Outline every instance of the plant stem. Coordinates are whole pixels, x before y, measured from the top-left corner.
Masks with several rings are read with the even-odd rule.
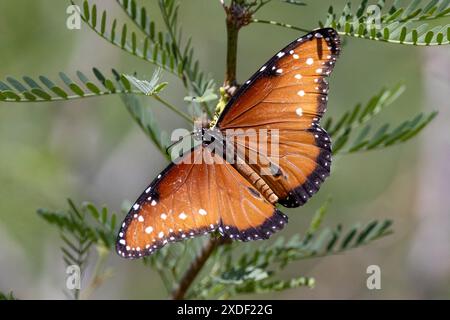
[[[234,86],[236,83],[237,56],[238,40],[238,34],[239,30],[232,19],[227,18],[226,24],[227,30],[227,48],[226,67],[226,71],[224,85],[225,87],[230,86]]]
[[[95,266],[94,271],[91,282],[89,286],[86,290],[83,295],[83,300],[88,300],[97,288],[101,286],[105,279],[111,276],[111,273],[108,271],[103,271],[103,267],[109,255],[109,249],[102,245],[98,245],[97,248],[98,254],[99,256]]]
[[[208,260],[209,258],[218,247],[226,242],[226,238],[219,238],[211,237],[205,244],[202,249],[191,264],[190,264],[189,268],[183,276],[180,281],[177,288],[172,292],[171,298],[175,300],[181,300],[185,298],[186,293]]]
[[[251,20],[252,23],[256,23],[269,24],[273,25],[287,28],[304,32],[305,32],[307,33],[311,31],[309,30],[308,29],[295,26],[288,24],[278,22],[269,20],[263,20],[254,18],[254,19]]]
[[[249,13],[245,8],[234,1],[233,0],[228,8],[222,1],[226,16],[227,40],[227,50],[226,71],[224,85],[231,87],[236,85],[237,52],[238,42],[238,35],[240,28],[248,24],[249,18]],[[205,244],[202,249],[193,261],[179,282],[178,286],[172,293],[171,298],[175,300],[180,300],[185,298],[186,294],[196,278],[208,260],[217,248],[224,244],[229,243],[229,239],[221,237],[217,238],[213,236]]]
[[[188,122],[192,124],[194,123],[193,119],[189,116],[178,109],[166,101],[162,99],[162,98],[155,94],[153,94],[152,97],[156,100],[163,104],[163,105],[167,107],[171,110],[179,115],[183,118]]]
[[[186,57],[184,57],[180,48],[180,44],[175,34],[177,31],[173,29],[173,25],[169,22],[170,18],[168,14],[164,5],[164,1],[160,0],[159,3],[160,9],[162,16],[170,37],[174,46],[178,59],[182,60]],[[191,68],[187,68],[187,69],[183,71],[181,78],[185,87],[188,88],[188,83],[190,83],[190,86],[194,92],[198,95],[204,94],[200,92],[196,86],[191,84],[194,82],[194,78],[193,72]],[[213,116],[206,102],[202,102],[201,105],[203,109],[210,118]]]

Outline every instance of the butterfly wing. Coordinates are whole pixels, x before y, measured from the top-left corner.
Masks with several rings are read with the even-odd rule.
[[[116,247],[118,254],[127,258],[136,258],[149,255],[168,243],[182,240],[218,230],[223,235],[243,241],[269,238],[272,233],[284,227],[287,222],[287,217],[279,211],[270,203],[231,165],[205,147],[199,146],[166,168],[150,185],[138,199],[127,215],[120,229]]]
[[[259,174],[279,198],[279,203],[288,207],[296,207],[302,205],[318,190],[320,185],[329,174],[331,161],[331,151],[330,136],[319,126],[319,121],[326,110],[328,86],[326,77],[330,75],[340,51],[340,40],[336,31],[330,28],[325,28],[314,31],[296,40],[287,46],[260,68],[238,91],[229,102],[215,125],[224,132],[239,129],[267,129],[275,134],[268,139],[277,139],[279,144],[278,155],[272,155],[258,149],[247,142],[241,143],[247,149],[245,155],[239,155],[247,160],[256,155],[260,158],[266,158],[266,162],[275,163],[276,170],[271,174],[263,174],[265,170],[260,162],[250,165]],[[235,142],[237,150],[240,142]],[[226,136],[231,137],[229,132]]]

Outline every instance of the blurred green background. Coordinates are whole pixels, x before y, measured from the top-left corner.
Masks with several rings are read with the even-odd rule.
[[[358,102],[365,102],[383,87],[403,82],[408,88],[399,100],[377,118],[376,123],[389,122],[398,124],[421,111],[440,110],[440,115],[421,135],[408,143],[383,150],[338,157],[334,163],[332,175],[318,194],[304,208],[283,210],[290,216],[290,223],[283,233],[287,236],[304,231],[315,210],[331,195],[333,200],[325,225],[333,226],[339,222],[348,225],[377,218],[394,219],[395,234],[371,245],[336,256],[300,262],[285,271],[286,276],[303,275],[316,277],[316,288],[291,290],[261,297],[290,299],[315,298],[379,299],[384,298],[450,298],[450,232],[449,191],[450,129],[449,86],[450,52],[448,47],[422,48],[346,38],[343,53],[330,80],[329,115],[340,115]],[[62,299],[66,275],[59,248],[61,244],[57,232],[35,214],[37,208],[65,209],[67,196],[76,202],[91,201],[119,212],[124,200],[133,201],[166,164],[164,158],[148,140],[129,116],[117,95],[64,102],[44,103],[0,103],[0,291],[13,291],[18,298]],[[60,70],[72,75],[78,70],[89,73],[92,67],[107,71],[113,67],[125,73],[137,72],[150,77],[154,67],[127,54],[98,37],[84,24],[80,30],[67,30],[66,23],[68,1],[40,0],[0,0],[0,78],[45,75],[53,79]],[[226,43],[224,16],[218,0],[183,0],[180,15],[185,35],[191,35],[202,69],[212,74],[219,84],[223,81]],[[96,291],[92,298],[165,298],[159,277],[139,262],[125,260],[114,255],[109,258],[114,272],[112,278]],[[298,32],[267,25],[254,24],[242,30],[239,43],[238,79],[242,82],[280,48],[298,36]],[[276,20],[312,29],[325,18],[329,3],[341,9],[346,1],[307,1],[308,7],[296,7],[275,0],[256,15],[260,18]],[[185,94],[179,81],[168,75],[162,78],[170,83],[164,96],[174,104],[185,107],[182,99]],[[380,265],[382,272],[382,289],[370,291],[366,286],[366,267],[372,264]],[[154,109],[160,125],[168,131],[184,124],[157,104]],[[114,0],[97,1],[100,8],[108,8],[110,16],[125,21],[125,16]],[[146,0],[150,15],[160,22],[156,1]]]

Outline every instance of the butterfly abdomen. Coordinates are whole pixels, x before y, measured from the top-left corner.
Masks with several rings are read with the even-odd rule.
[[[234,166],[242,176],[244,176],[264,197],[266,199],[271,203],[274,204],[278,201],[278,198],[268,184],[264,181],[262,177],[257,174],[247,163],[236,163]]]

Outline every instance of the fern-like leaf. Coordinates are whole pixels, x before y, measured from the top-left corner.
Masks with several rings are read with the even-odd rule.
[[[45,76],[39,76],[39,81],[27,76],[23,76],[22,81],[12,77],[7,77],[5,81],[0,81],[0,101],[11,102],[40,102],[49,101],[68,100],[122,93],[133,94],[145,94],[139,90],[134,90],[129,86],[124,86],[125,79],[121,79],[122,84],[119,86],[113,79],[106,78],[100,70],[93,68],[90,78],[81,71],[77,71],[76,75],[78,79],[69,76],[63,72],[59,72],[60,83],[50,79]]]
[[[411,1],[408,6],[401,6],[401,1],[396,1],[389,7],[385,6],[385,1],[381,0],[375,5],[369,6],[367,1],[362,1],[356,11],[353,10],[350,2],[346,4],[340,14],[336,13],[333,6],[329,7],[327,18],[325,22],[320,22],[320,26],[334,27],[340,34],[354,37],[393,43],[425,46],[450,44],[450,25],[431,25],[422,22],[426,20],[434,20],[440,18],[450,16],[450,2],[446,0]]]
[[[83,265],[83,258],[86,251],[86,246],[93,244],[101,244],[108,248],[112,248],[115,241],[117,225],[117,218],[115,213],[110,214],[106,208],[97,209],[92,203],[83,203],[79,208],[73,201],[68,199],[69,209],[65,211],[55,211],[47,209],[39,209],[37,212],[39,216],[52,225],[56,226],[64,238],[63,240],[68,246],[66,251],[73,255],[68,260]],[[76,239],[83,244],[81,248],[68,237]],[[71,259],[74,257],[73,253],[82,256],[80,259]],[[73,250],[72,246],[79,249]]]
[[[119,28],[116,18],[108,27],[108,16],[105,10],[101,15],[101,25],[97,24],[98,19],[96,5],[92,5],[86,0],[83,3],[84,10],[80,13],[82,20],[95,32],[104,39],[128,53],[153,64],[179,77],[182,75],[182,66],[177,60],[170,48],[164,40],[162,33],[156,33],[153,38],[147,37],[139,37],[134,31],[130,31],[130,29],[125,22]],[[147,24],[147,16],[145,20]]]
[[[386,107],[390,105],[397,100],[397,99],[405,90],[405,86],[400,84],[390,88],[383,88],[379,93],[374,96],[363,106],[362,104],[358,104],[350,110],[346,112],[336,120],[332,118],[328,118],[325,122],[324,127],[333,139],[340,136],[343,132],[354,129],[371,120],[376,115],[380,113]]]
[[[298,234],[286,241],[281,236],[272,244],[250,245],[237,257],[235,244],[220,248],[215,257],[215,261],[210,270],[210,274],[197,283],[189,294],[190,298],[226,298],[242,293],[260,293],[268,291],[275,291],[302,286],[314,286],[314,279],[306,277],[297,277],[289,280],[273,279],[279,272],[289,264],[299,260],[343,253],[348,250],[366,245],[391,233],[392,220],[379,221],[375,220],[363,226],[358,224],[344,231],[341,225],[333,229],[327,228],[318,230],[329,205],[329,200],[323,206],[319,208],[311,221],[310,226],[302,239]]]
[[[144,107],[140,100],[136,96],[122,93],[121,98],[131,116],[150,139],[166,158],[170,161],[170,157],[167,152],[167,148],[170,144],[170,142],[168,134],[160,129],[158,124],[151,109],[147,107]],[[142,81],[134,77],[128,77],[121,75],[115,70],[113,70],[118,85],[122,86],[126,91],[126,87],[131,87],[131,84],[128,79],[129,78],[137,84],[138,81]],[[146,85],[147,87],[139,89],[141,92],[149,90],[153,91],[152,95],[156,95],[157,91],[164,88],[156,84],[151,84],[154,81],[150,80]],[[157,71],[152,79],[158,78]],[[147,86],[152,85],[152,89]]]
[[[424,23],[424,21],[434,20],[450,16],[450,2],[447,0],[431,0],[425,1],[419,0],[411,1],[409,5],[405,6],[401,6],[401,1],[394,1],[393,5],[389,7],[385,6],[386,0],[379,0],[376,5],[369,5],[367,0],[361,0],[361,2],[356,10],[353,10],[350,2],[346,4],[340,13],[336,13],[335,7],[331,6],[328,10],[326,21],[319,21],[319,26],[324,27],[333,27],[339,34],[353,37],[399,44],[422,46],[445,45],[450,43],[450,24],[440,25]],[[308,32],[308,28],[304,28],[276,21],[253,18],[251,22],[268,24],[301,31]]]
[[[93,245],[97,245],[110,251],[114,246],[117,228],[117,219],[115,213],[109,214],[107,209],[104,207],[100,210],[91,203],[84,203],[81,207],[76,206],[73,200],[68,199],[69,209],[61,212],[45,209],[38,209],[37,214],[50,224],[56,226],[60,233],[60,236],[63,243],[61,250],[63,254],[63,260],[67,266],[75,265],[80,268],[80,274],[83,275],[88,261],[90,252]],[[80,290],[73,290],[73,299],[79,299]]]
[[[13,292],[11,292],[7,294],[0,291],[0,301],[5,300],[19,300],[14,296]]]
[[[333,154],[346,153],[346,154],[351,153],[380,149],[405,142],[413,138],[427,126],[436,116],[438,112],[433,112],[425,116],[422,112],[412,119],[405,121],[393,129],[390,130],[390,124],[384,124],[375,131],[368,125],[361,130],[355,139],[351,139],[350,135],[352,131],[351,127],[347,127],[346,130],[336,137],[333,150]]]

